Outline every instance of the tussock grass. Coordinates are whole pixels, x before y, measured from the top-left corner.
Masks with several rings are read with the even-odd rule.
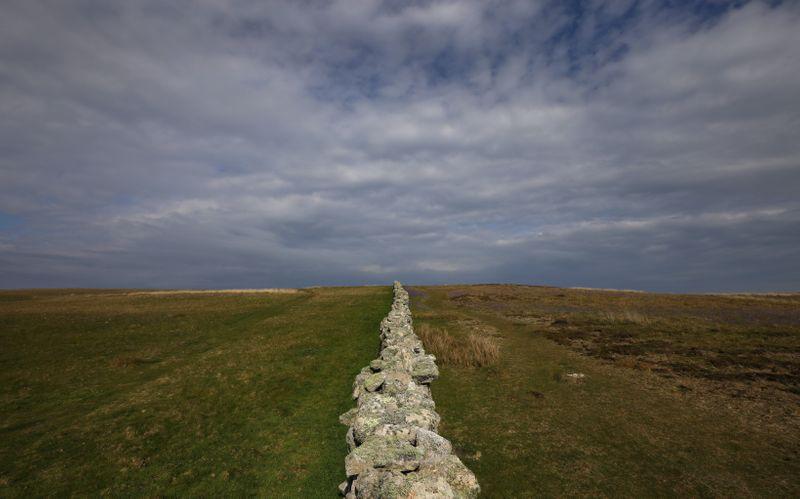
[[[474,334],[470,334],[467,338],[467,346],[468,358],[477,366],[482,366],[494,364],[499,358],[500,352],[496,339],[488,336]]]
[[[427,351],[434,354],[439,362],[443,364],[465,367],[481,367],[496,363],[500,355],[499,346],[495,338],[483,335],[472,333],[463,338],[453,336],[443,329],[434,327],[428,324],[422,324],[417,327],[416,333],[424,345]]]
[[[640,312],[632,310],[623,310],[621,311],[606,311],[601,314],[601,317],[604,321],[612,323],[622,323],[642,325],[649,325],[652,321],[648,316]]]

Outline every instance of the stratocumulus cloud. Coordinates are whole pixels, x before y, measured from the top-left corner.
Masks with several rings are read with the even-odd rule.
[[[679,2],[668,8],[656,1],[395,1],[269,2],[238,0],[158,2],[13,0],[4,4],[0,37],[0,286],[262,287],[403,282],[429,283],[482,281],[692,291],[797,289],[800,277],[800,7],[794,2]]]

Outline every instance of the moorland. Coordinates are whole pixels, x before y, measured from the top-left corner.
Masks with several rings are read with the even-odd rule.
[[[335,492],[343,474],[344,430],[336,418],[352,406],[349,394],[354,375],[373,358],[376,348],[376,328],[391,301],[391,288],[321,288],[291,292],[172,293],[117,290],[0,291],[0,497],[63,496],[217,496],[314,497]]]
[[[481,285],[465,286],[410,287],[416,327],[423,339],[447,335],[461,356],[439,352],[441,376],[431,389],[442,417],[441,433],[451,440],[465,463],[476,473],[486,497],[573,496],[638,497],[798,497],[800,487],[800,294],[742,295],[683,295],[533,286]],[[484,364],[484,349],[470,348],[470,337],[480,337],[497,345],[500,353],[496,362]],[[438,342],[429,342],[435,355]]]
[[[485,497],[576,496],[711,496],[800,496],[800,294],[688,295],[510,285],[468,286],[408,286],[418,335],[438,360],[441,376],[431,387],[442,421],[439,433],[451,440],[458,455],[476,473]],[[0,497],[84,495],[257,495],[275,497],[335,497],[347,448],[337,416],[351,407],[350,388],[354,375],[376,355],[379,323],[392,302],[390,286],[192,293],[132,290],[0,290]]]

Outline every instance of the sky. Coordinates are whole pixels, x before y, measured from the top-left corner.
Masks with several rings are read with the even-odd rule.
[[[386,284],[395,279],[414,284],[493,282],[685,292],[800,290],[800,2],[597,0],[331,1],[189,0],[5,0],[0,18],[0,288],[57,287],[235,288],[328,285]]]

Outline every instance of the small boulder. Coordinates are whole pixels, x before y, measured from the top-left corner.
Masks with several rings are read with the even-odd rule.
[[[340,422],[340,423],[348,426],[352,425],[358,412],[358,408],[352,408],[338,417]]]
[[[372,434],[376,436],[387,437],[392,437],[407,441],[413,444],[416,442],[417,436],[417,428],[409,425],[399,424],[384,424],[377,427]]]
[[[422,428],[418,428],[416,436],[416,444],[418,448],[422,449],[423,453],[423,464],[431,464],[439,461],[452,453],[452,444],[445,438],[434,432]]]
[[[351,451],[345,459],[345,470],[348,477],[352,477],[374,468],[391,471],[412,471],[419,468],[423,452],[404,439],[392,437],[371,436],[358,447]]]
[[[376,373],[367,377],[364,381],[363,385],[365,390],[369,392],[374,392],[378,390],[384,383],[385,379],[385,375],[382,373]]]
[[[433,357],[428,355],[423,355],[416,358],[413,364],[411,373],[413,378],[417,383],[424,384],[428,384],[438,378],[439,372]]]

